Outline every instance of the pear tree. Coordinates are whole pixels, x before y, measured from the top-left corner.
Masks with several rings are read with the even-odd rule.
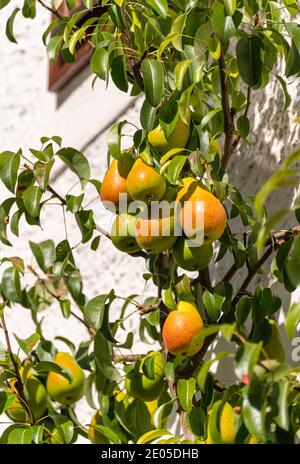
[[[0,206],[0,239],[5,248],[5,256],[1,258],[0,303],[1,344],[0,349],[0,411],[12,420],[1,434],[0,443],[75,443],[82,437],[99,444],[233,443],[237,444],[298,443],[300,438],[300,371],[296,364],[288,364],[281,338],[284,330],[292,345],[300,318],[300,302],[287,307],[267,283],[255,284],[257,274],[272,275],[285,294],[292,294],[300,283],[300,203],[296,197],[287,209],[268,212],[268,201],[276,191],[298,183],[300,149],[291,150],[265,183],[257,188],[255,196],[242,194],[231,180],[231,162],[239,148],[246,151],[254,129],[249,114],[257,92],[275,83],[282,90],[285,112],[291,103],[288,84],[300,82],[300,8],[298,0],[146,0],[142,2],[122,0],[82,1],[82,8],[65,17],[60,7],[63,1],[19,0],[11,15],[7,15],[6,34],[8,40],[15,43],[15,17],[34,20],[38,8],[48,8],[53,16],[42,38],[49,59],[76,63],[79,47],[89,43],[91,54],[89,65],[95,81],[111,82],[123,92],[142,99],[138,127],[126,120],[116,122],[108,132],[107,145],[109,167],[103,180],[91,171],[87,157],[75,147],[65,147],[59,135],[50,137],[41,134],[41,146],[30,150],[7,151],[1,146],[0,161],[0,179],[8,193]],[[145,272],[140,277],[141,296],[145,282],[151,281],[154,288],[152,298],[118,294],[110,287],[105,294],[90,296],[74,252],[76,245],[92,251],[101,267],[101,245],[106,240],[111,240],[118,253],[127,253],[133,261],[144,260]],[[43,228],[42,213],[53,199],[75,223],[82,234],[79,246],[66,234],[57,244],[50,233],[45,241],[28,241],[34,264],[14,254],[14,238],[22,235],[22,227]],[[78,347],[73,344],[63,326],[59,339],[67,345],[63,352],[58,350],[56,339],[48,340],[43,322],[52,304],[59,308],[64,318],[76,318],[85,327],[86,337]],[[51,179],[54,165],[63,162],[83,189],[79,196],[55,188]],[[36,329],[26,340],[9,332],[6,322],[7,313],[28,311]],[[84,202],[87,189],[94,189],[100,202],[116,214],[113,230],[108,232],[95,219],[95,205]],[[186,221],[187,216],[194,222],[197,201],[202,202],[202,243],[192,248],[193,235]],[[76,413],[76,403],[83,398],[94,411],[89,423],[80,423]],[[152,203],[161,200],[171,205],[169,212],[154,218],[148,216]],[[125,206],[143,202],[142,213],[120,211],[120,193],[126,196]],[[235,378],[226,381],[215,372],[230,364]],[[184,217],[175,210],[185,197],[192,210]],[[225,340],[230,348],[220,352],[211,349],[216,340]],[[136,331],[127,331],[124,321],[132,316],[138,321]],[[287,215],[294,218],[288,230],[280,230],[280,221]],[[221,279],[217,279],[216,269],[219,263],[230,263]],[[133,130],[130,146],[123,143],[129,127]],[[2,16],[12,0],[0,0]],[[284,323],[279,331],[278,318],[283,307]],[[146,343],[143,354],[136,350],[139,341]],[[20,349],[13,352],[11,338],[16,339]],[[174,233],[179,223],[184,233],[181,237]],[[32,284],[26,284],[25,272],[32,275]],[[75,0],[65,0],[71,12]],[[107,164],[105,154],[98,162]],[[178,433],[172,426],[179,423]]]

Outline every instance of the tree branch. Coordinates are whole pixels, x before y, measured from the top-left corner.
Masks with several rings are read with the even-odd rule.
[[[134,362],[138,359],[141,359],[147,356],[146,354],[130,354],[126,355],[114,355],[113,358],[113,362],[118,363]]]
[[[17,381],[15,386],[20,400],[21,402],[24,406],[29,416],[31,424],[32,422],[33,424],[33,416],[31,410],[25,397],[24,392],[23,383],[20,374],[19,368],[13,353],[7,328],[5,319],[4,314],[2,314],[0,319],[2,328],[3,329],[7,347],[8,352],[13,366]]]
[[[41,6],[46,9],[50,12],[55,16],[60,19],[64,18],[63,17],[59,12],[58,10],[53,9],[49,6],[42,1],[44,0],[38,0],[38,4],[39,2]]]
[[[234,125],[233,116],[229,101],[229,93],[227,84],[226,79],[226,65],[224,55],[224,51],[221,46],[221,55],[218,61],[219,66],[219,70],[221,91],[221,100],[224,117],[224,133],[225,137],[223,153],[221,164],[222,169],[225,170],[226,168],[232,152],[232,146],[234,129]]]

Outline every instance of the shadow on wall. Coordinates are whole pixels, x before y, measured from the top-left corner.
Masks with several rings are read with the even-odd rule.
[[[89,66],[86,66],[83,70],[78,73],[72,78],[70,82],[60,90],[56,92],[56,107],[57,109],[65,103],[65,102],[77,88],[79,88],[84,81],[91,75],[91,72]]]
[[[253,130],[250,144],[242,143],[230,162],[229,167],[229,173],[230,181],[245,195],[251,195],[256,194],[262,184],[266,181],[282,162],[300,143],[300,125],[292,121],[299,113],[300,89],[292,85],[288,87],[292,98],[292,102],[288,112],[284,112],[284,97],[279,82],[274,78],[266,90],[262,90],[252,95],[252,100],[250,117]],[[272,291],[282,299],[282,311],[286,313],[291,303],[291,294],[285,291],[284,286],[275,281],[270,271],[256,277],[249,289],[253,289],[258,284],[271,287]],[[270,214],[276,211],[287,208],[292,205],[297,193],[295,186],[289,186],[274,192],[268,200],[267,207]],[[232,360],[225,360],[217,369],[216,376],[224,381],[232,381],[235,377]],[[295,365],[291,357],[293,347],[286,335],[284,328],[281,324],[280,329],[282,341],[285,348],[287,363]],[[213,277],[215,282],[219,281],[225,274],[232,262],[228,257],[218,263],[216,273]],[[209,355],[223,351],[233,351],[234,345],[222,339],[218,339]],[[297,224],[293,213],[284,217],[277,228],[288,228]],[[232,282],[234,289],[238,288],[247,274],[239,271]],[[235,231],[241,231],[240,226],[236,221],[231,228]],[[266,269],[269,268],[272,258],[266,263]],[[281,323],[280,315],[277,322]]]

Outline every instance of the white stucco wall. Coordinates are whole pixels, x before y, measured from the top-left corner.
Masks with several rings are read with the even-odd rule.
[[[37,17],[34,21],[17,18],[15,28],[18,45],[8,43],[3,30],[8,11],[5,7],[0,13],[0,48],[1,52],[0,69],[0,151],[22,147],[25,153],[29,147],[38,147],[40,136],[57,134],[63,137],[64,146],[73,146],[79,149],[86,147],[84,151],[91,164],[93,178],[102,178],[105,170],[107,132],[101,133],[108,123],[116,118],[130,120],[138,125],[138,111],[140,100],[136,101],[110,86],[106,92],[104,82],[98,81],[93,91],[91,85],[92,77],[85,79],[61,105],[57,107],[57,96],[47,90],[47,72],[48,66],[44,46],[40,39],[49,19],[48,12],[39,8]],[[292,104],[288,113],[282,115],[283,101],[281,90],[274,80],[266,91],[261,91],[253,96],[251,115],[254,128],[250,146],[242,144],[230,164],[229,173],[232,182],[236,183],[243,193],[252,194],[277,166],[280,161],[299,140],[299,126],[292,120],[298,113],[300,93],[295,84],[288,86],[292,97]],[[150,284],[144,290],[142,275],[145,271],[143,260],[139,258],[131,258],[115,251],[109,240],[102,238],[98,251],[94,253],[86,246],[79,246],[75,252],[85,283],[84,291],[89,297],[115,289],[117,294],[124,296],[134,293],[151,295],[152,288]],[[42,213],[43,229],[29,227],[22,222],[24,228],[20,239],[13,238],[14,248],[10,249],[1,245],[1,255],[23,256],[27,263],[34,263],[28,244],[29,239],[38,242],[50,237],[57,242],[65,237],[62,213],[60,207],[48,206]],[[75,320],[62,318],[59,308],[54,305],[46,314],[45,331],[49,339],[59,335],[68,335],[77,344],[86,338],[86,330]],[[22,338],[30,335],[34,329],[28,311],[15,308],[7,312],[8,329]],[[97,222],[107,229],[111,218],[99,201],[93,188],[88,187],[84,204],[93,199]],[[52,182],[59,193],[65,193],[77,180],[71,172],[67,171]],[[293,189],[273,195],[270,203],[271,209],[290,204],[294,195]],[[80,241],[80,233],[71,216],[67,216],[68,238],[74,244]],[[91,412],[83,401],[79,407],[79,418],[88,424]],[[227,262],[219,265],[213,279],[218,280],[224,275]],[[220,374],[224,380],[232,380],[233,370],[225,367]],[[284,303],[285,311],[289,305],[290,297],[275,285]],[[136,327],[139,315],[135,315],[128,320],[128,328]],[[140,352],[152,349],[139,343],[133,351]],[[1,185],[0,196],[2,201],[9,194]],[[244,276],[238,274],[234,283],[240,282]],[[290,344],[286,341],[288,357],[291,350]],[[259,278],[272,283],[267,275]],[[292,298],[300,297],[296,291]],[[62,167],[57,163],[56,172]],[[0,340],[3,341],[3,335],[0,331]],[[225,344],[216,348],[224,349]]]

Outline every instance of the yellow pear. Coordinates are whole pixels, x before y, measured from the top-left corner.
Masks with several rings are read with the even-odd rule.
[[[69,353],[63,352],[58,352],[53,360],[57,365],[66,369],[70,372],[72,378],[71,382],[61,375],[55,372],[49,372],[47,379],[47,390],[51,398],[55,401],[67,406],[72,404],[79,400],[82,397],[85,377],[83,371],[74,358]]]
[[[236,434],[235,429],[235,414],[233,408],[227,401],[222,407],[220,415],[218,419],[218,431],[212,431],[212,424],[211,415],[212,409],[209,413],[208,427],[207,444],[230,444],[234,443]],[[218,409],[221,402],[221,399],[214,404],[213,409],[215,408]]]
[[[99,430],[91,426],[99,425],[103,425],[102,416],[100,411],[97,411],[92,418],[91,423],[91,425],[88,430],[88,437],[93,444],[108,444],[110,443],[108,438]]]
[[[187,124],[183,121],[179,115],[176,123],[173,130],[168,139],[166,139],[165,135],[160,125],[148,133],[148,141],[159,153],[164,154],[170,150],[174,148],[185,148],[189,139],[190,133],[190,113],[188,113]]]

